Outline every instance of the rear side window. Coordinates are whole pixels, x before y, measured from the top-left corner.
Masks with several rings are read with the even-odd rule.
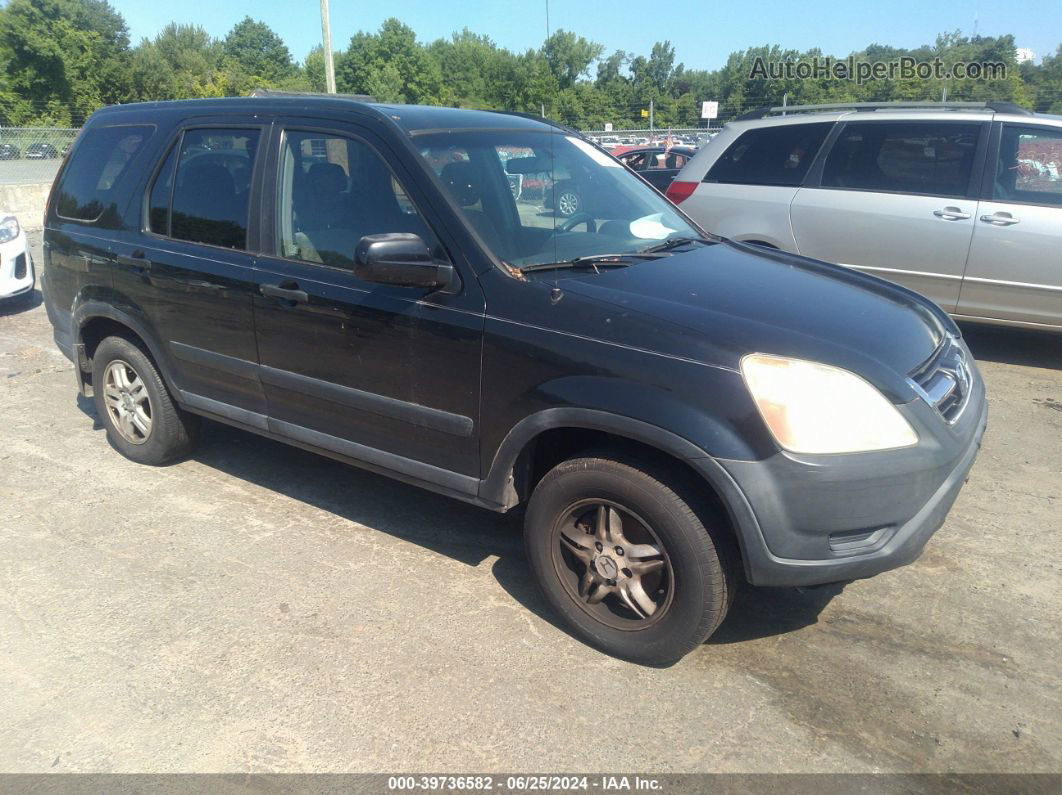
[[[168,155],[153,184],[149,200],[149,226],[152,231],[178,239],[236,249],[246,249],[251,177],[260,133],[254,129],[196,129],[186,131],[177,147]]]
[[[799,186],[803,181],[815,157],[832,126],[832,122],[781,125],[749,130],[742,134],[712,166],[705,178],[705,182],[784,186]]]
[[[60,217],[87,222],[105,222],[104,215],[117,221],[116,186],[154,130],[152,125],[90,128],[79,143],[74,156],[64,171],[58,190],[56,212]]]
[[[967,195],[981,125],[973,123],[922,122],[857,122],[847,124],[830,151],[823,166],[822,186],[848,189],[958,197]]]

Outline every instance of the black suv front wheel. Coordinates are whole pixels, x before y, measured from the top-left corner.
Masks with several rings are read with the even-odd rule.
[[[547,473],[532,494],[525,520],[525,538],[530,564],[548,601],[578,637],[613,656],[648,665],[672,664],[707,639],[724,619],[737,585],[735,558],[725,526],[703,509],[696,511],[680,494],[678,473],[607,453],[566,460]]]
[[[124,337],[112,336],[101,341],[93,357],[93,387],[97,415],[104,424],[110,443],[126,457],[139,463],[154,465],[166,464],[186,456],[193,450],[198,437],[199,418],[180,409],[173,401],[153,361],[139,345]]]

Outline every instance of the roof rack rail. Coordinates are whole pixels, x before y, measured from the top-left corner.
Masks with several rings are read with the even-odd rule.
[[[762,107],[751,110],[737,117],[737,121],[760,119],[772,114],[820,112],[854,111],[858,112],[893,109],[952,110],[983,110],[1033,116],[1032,112],[1012,102],[1000,101],[977,102],[969,101],[894,101],[892,102],[862,102]]]
[[[332,97],[337,98],[350,99],[362,102],[377,102],[376,98],[370,95],[362,94],[339,93],[331,94],[321,92],[303,91],[292,91],[262,88],[255,88],[247,96],[252,97]]]

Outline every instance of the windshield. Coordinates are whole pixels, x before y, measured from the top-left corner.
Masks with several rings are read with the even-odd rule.
[[[518,268],[594,256],[632,254],[660,244],[669,239],[702,236],[660,194],[631,174],[618,162],[580,138],[559,132],[511,130],[461,131],[416,136],[417,147],[471,225],[499,259]]]

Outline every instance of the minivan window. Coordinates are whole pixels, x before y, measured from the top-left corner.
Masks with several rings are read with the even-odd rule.
[[[832,126],[831,122],[778,125],[749,130],[739,136],[713,165],[704,178],[705,182],[779,186],[797,186],[801,184]]]
[[[573,258],[609,254],[631,254],[651,248],[672,237],[702,237],[702,233],[690,225],[670,202],[611,157],[582,138],[562,133],[519,129],[461,130],[418,135],[415,142],[423,158],[466,221],[499,260],[518,267],[567,261]]]
[[[432,250],[437,247],[436,239],[415,209],[406,192],[381,158],[368,144],[348,137],[305,131],[288,131],[285,136],[282,154],[278,203],[278,250],[283,257],[350,269],[354,266],[353,254],[359,241],[365,235],[401,232],[418,234]]]
[[[999,201],[1014,201],[1053,205],[1062,205],[1062,129],[1004,125],[997,164],[992,198]]]
[[[967,194],[981,125],[977,123],[925,122],[854,122],[847,124],[829,152],[823,167],[822,186],[860,190],[959,197]]]
[[[170,211],[170,236],[177,239],[237,249],[246,248],[247,227],[251,177],[260,131],[253,129],[196,129],[186,131],[181,141]],[[165,180],[165,168],[156,181]]]
[[[119,126],[87,129],[77,148],[76,155],[67,165],[58,188],[56,210],[60,217],[89,222],[100,221],[105,211],[117,216],[114,192],[117,183],[155,128],[149,125],[131,126]]]

